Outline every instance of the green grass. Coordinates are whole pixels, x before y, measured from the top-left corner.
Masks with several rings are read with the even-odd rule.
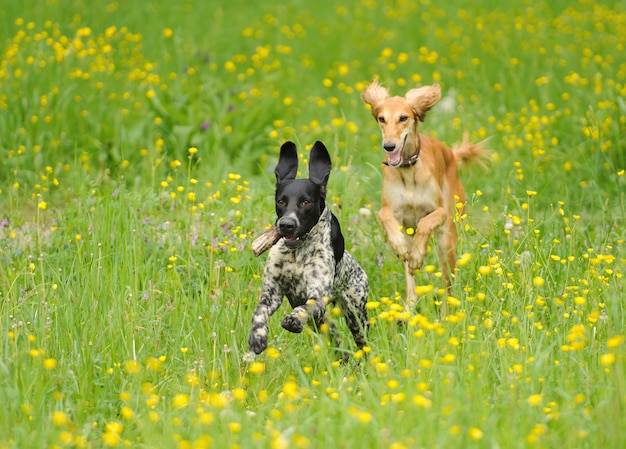
[[[32,5],[10,0],[0,5],[0,343],[0,448],[133,446],[141,448],[332,447],[444,448],[453,447],[622,448],[626,443],[623,421],[626,387],[624,271],[626,228],[626,103],[626,9],[611,2],[461,2],[457,5],[402,1],[253,3],[236,1],[216,6],[208,2],[85,2],[50,0]],[[243,362],[251,316],[258,298],[265,255],[254,259],[249,243],[273,220],[273,170],[282,141],[297,141],[304,161],[314,140],[325,141],[335,165],[329,184],[330,207],[340,220],[349,250],[369,274],[371,293],[368,355],[357,353],[347,365],[337,363],[325,337],[309,332],[292,336],[279,327],[286,305],[270,321],[270,349],[250,363]],[[459,226],[459,264],[447,318],[440,321],[437,306],[443,294],[434,254],[417,276],[421,307],[404,328],[396,325],[404,286],[401,263],[391,254],[375,216],[380,203],[382,153],[378,128],[358,94],[375,75],[397,95],[416,85],[440,82],[445,99],[430,112],[421,130],[453,145],[466,132],[495,151],[488,171],[466,168],[460,173],[468,195],[468,216]],[[345,326],[339,321],[345,347],[356,351]]]

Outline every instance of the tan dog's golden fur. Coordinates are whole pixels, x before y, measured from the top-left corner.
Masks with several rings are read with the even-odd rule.
[[[451,149],[434,138],[418,133],[419,122],[424,120],[426,113],[440,100],[441,92],[439,85],[426,86],[409,90],[404,97],[390,95],[375,79],[361,94],[362,100],[371,107],[371,112],[381,128],[383,144],[386,153],[383,166],[382,206],[378,215],[392,251],[404,262],[407,296],[406,310],[412,310],[416,301],[414,271],[422,266],[427,250],[427,245],[431,235],[435,235],[440,266],[446,286],[450,288],[450,273],[455,272],[457,232],[454,219],[455,211],[462,215],[466,197],[456,169],[464,161],[476,161],[482,165],[481,158],[489,153],[479,144],[472,144],[465,138],[460,146]],[[403,229],[413,228],[416,232],[412,240]],[[445,302],[441,312],[445,314]]]

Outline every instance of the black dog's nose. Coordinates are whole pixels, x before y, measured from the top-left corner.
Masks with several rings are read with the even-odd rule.
[[[391,142],[386,142],[383,144],[383,148],[388,152],[393,152],[396,147],[395,143]]]
[[[297,228],[297,221],[292,218],[282,217],[278,222],[278,228],[280,233],[284,235],[293,235]]]

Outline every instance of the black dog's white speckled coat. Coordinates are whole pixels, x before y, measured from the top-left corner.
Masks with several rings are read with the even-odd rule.
[[[295,145],[289,141],[281,147],[281,156],[276,169],[277,185],[276,206],[278,218],[276,224],[282,237],[270,250],[265,268],[261,296],[252,318],[252,326],[249,336],[249,346],[251,351],[259,355],[267,346],[269,317],[276,311],[286,296],[294,310],[281,322],[286,330],[297,333],[301,332],[305,324],[313,324],[318,328],[327,321],[325,312],[327,303],[336,304],[342,312],[358,348],[364,347],[368,320],[366,306],[369,290],[368,279],[363,269],[344,248],[344,242],[338,221],[325,204],[326,185],[330,171],[330,158],[323,144],[317,141],[311,151],[309,169],[309,180],[295,180],[297,169],[297,154]],[[339,346],[339,337],[332,323],[328,321],[330,332],[335,345]]]

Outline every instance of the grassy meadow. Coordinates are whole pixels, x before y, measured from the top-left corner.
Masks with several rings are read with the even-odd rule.
[[[0,448],[457,448],[623,448],[626,444],[626,298],[624,274],[626,254],[626,6],[611,1],[467,1],[449,2],[390,0],[287,2],[4,0],[0,5],[0,398]],[[308,331],[294,336],[280,327],[286,303],[270,321],[270,348],[252,361],[244,361],[251,316],[259,295],[265,255],[254,258],[249,245],[273,220],[274,166],[284,140],[298,143],[304,175],[309,146],[317,139],[327,144],[333,160],[328,203],[341,222],[348,249],[369,274],[370,345],[358,353],[341,318],[337,316],[351,362],[340,365],[325,336]],[[465,166],[460,173],[468,196],[467,215],[459,224],[459,261],[446,318],[440,319],[437,304],[446,298],[434,253],[417,275],[420,308],[412,315],[402,317],[403,269],[386,244],[375,215],[380,205],[382,150],[378,127],[358,94],[376,75],[395,95],[422,84],[440,83],[444,97],[421,124],[421,131],[454,145],[466,132],[493,150],[488,170]]]

